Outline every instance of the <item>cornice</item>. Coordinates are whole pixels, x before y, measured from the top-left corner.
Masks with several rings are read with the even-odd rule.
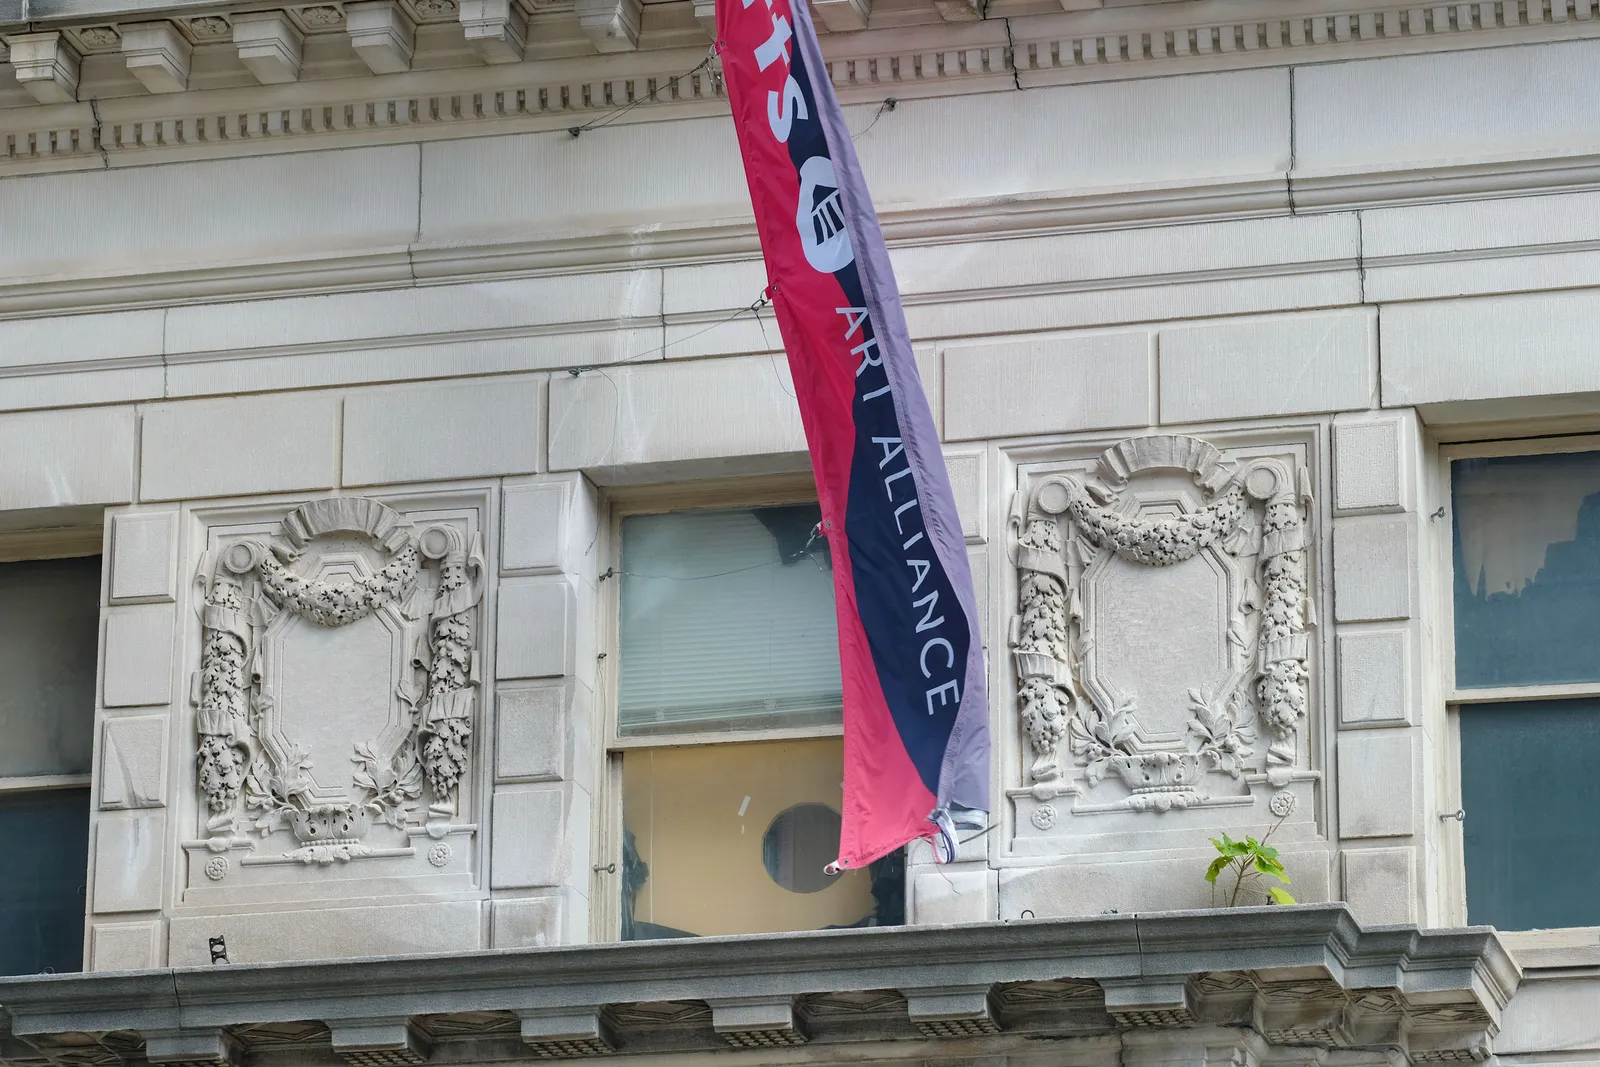
[[[345,1026],[387,1025],[402,1044],[409,1029],[475,1038],[474,1056],[505,1060],[494,1039],[549,1055],[573,1055],[546,1042],[555,1026],[568,1042],[583,1019],[597,1041],[625,1052],[660,1049],[667,1029],[680,1050],[749,1047],[739,1032],[788,1030],[782,1043],[986,1035],[1081,1036],[1132,1028],[1182,1029],[1201,1022],[1258,1029],[1268,1040],[1324,1047],[1400,1048],[1415,1061],[1482,1057],[1521,975],[1491,929],[1424,931],[1409,927],[1359,928],[1342,904],[1035,921],[695,939],[327,962],[0,979],[0,1001],[15,1036],[47,1057],[56,1049],[93,1050],[98,1041],[124,1057],[143,1043],[152,1062],[179,1058],[156,1052],[170,1040],[220,1050],[251,1042],[252,1027],[317,1020],[338,1035]],[[1,1045],[6,1062],[26,1062],[29,1049]],[[186,1061],[229,1061],[217,1051]]]
[[[194,53],[210,57],[190,92],[144,93],[119,68],[114,13],[67,17],[84,5],[57,4],[50,24],[78,42],[97,20],[108,43],[85,55],[78,101],[0,108],[0,176],[561,129],[583,124],[626,103],[637,104],[615,122],[646,122],[722,113],[726,106],[715,69],[672,83],[703,58],[708,39],[686,0],[651,5],[638,49],[596,56],[577,32],[576,15],[543,5],[530,14],[530,44],[522,62],[485,63],[460,39],[455,0],[405,0],[407,12],[419,8],[418,63],[441,68],[373,76],[353,56],[341,28],[307,27],[306,63],[298,81],[262,86],[233,55],[231,41],[195,38]],[[991,91],[1600,37],[1600,0],[1508,0],[1428,6],[1325,0],[1247,0],[1169,3],[1045,14],[1039,0],[995,0],[985,21],[945,23],[914,5],[884,12],[869,30],[825,35],[823,46],[834,82],[846,103]],[[163,4],[174,28],[217,20],[225,35],[231,11]],[[299,7],[281,12],[292,29],[305,23]]]

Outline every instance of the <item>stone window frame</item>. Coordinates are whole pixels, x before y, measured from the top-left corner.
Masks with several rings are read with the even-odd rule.
[[[620,581],[603,577],[599,587],[600,648],[610,669],[602,669],[595,692],[603,710],[597,748],[602,767],[598,848],[596,852],[594,894],[591,898],[591,938],[604,943],[621,940],[621,880],[623,841],[622,755],[630,750],[843,737],[842,724],[649,734],[623,738],[618,733],[620,641]],[[621,530],[623,521],[631,516],[691,511],[709,511],[816,503],[818,495],[810,472],[699,482],[603,489],[600,502],[602,537],[601,562],[611,573],[621,569]]]
[[[1600,681],[1461,688],[1456,687],[1453,529],[1455,521],[1451,474],[1452,462],[1463,459],[1535,456],[1600,450],[1600,433],[1580,433],[1546,437],[1516,436],[1438,444],[1432,478],[1437,504],[1433,506],[1434,600],[1440,621],[1436,633],[1439,697],[1445,724],[1439,780],[1441,828],[1438,871],[1445,922],[1454,925],[1467,924],[1464,822],[1454,814],[1463,811],[1460,715],[1462,707],[1507,702],[1591,697],[1600,698]],[[1532,962],[1542,951],[1584,948],[1595,952],[1595,962],[1600,962],[1600,925],[1521,931],[1502,931],[1498,934],[1512,952]]]

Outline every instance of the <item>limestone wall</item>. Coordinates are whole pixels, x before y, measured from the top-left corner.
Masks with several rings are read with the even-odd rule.
[[[103,970],[205,962],[214,935],[251,961],[580,942],[606,935],[600,899],[617,893],[599,744],[609,699],[598,666],[611,653],[601,594],[611,487],[672,483],[687,502],[701,485],[805,471],[804,441],[771,312],[749,311],[765,286],[726,118],[694,115],[602,128],[370,145],[0,180],[0,508],[104,508],[106,572],[86,966]],[[858,142],[887,229],[920,364],[943,436],[977,581],[990,672],[997,827],[937,874],[919,853],[909,879],[911,919],[925,923],[1205,907],[1207,838],[1274,824],[1301,901],[1347,900],[1363,923],[1464,923],[1457,823],[1445,821],[1440,603],[1450,564],[1437,446],[1474,435],[1578,432],[1600,425],[1600,362],[1588,350],[1600,313],[1593,77],[1600,41],[1577,38],[1445,52],[908,99]],[[281,720],[263,737],[229,718],[228,671],[273,697]],[[341,574],[371,589],[360,619],[317,621],[315,580]],[[394,767],[408,729],[465,755]],[[277,580],[276,611],[238,610]]]

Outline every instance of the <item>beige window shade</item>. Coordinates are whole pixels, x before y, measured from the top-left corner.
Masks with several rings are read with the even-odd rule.
[[[841,689],[831,571],[824,541],[807,542],[821,514],[816,504],[726,511],[694,511],[632,517],[623,521],[620,608],[619,732],[622,736],[685,731],[765,728],[839,722]]]
[[[842,743],[836,737],[793,741],[630,749],[622,757],[625,845],[622,883],[625,939],[732,934],[861,925],[877,913],[871,872],[857,869],[829,878],[821,870],[838,855],[838,813],[842,805]],[[820,807],[834,815],[829,836],[817,832],[785,833],[786,814]]]

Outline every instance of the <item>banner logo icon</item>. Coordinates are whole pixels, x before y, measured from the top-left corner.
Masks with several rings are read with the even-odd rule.
[[[799,169],[800,186],[796,222],[806,261],[819,273],[832,274],[853,262],[854,253],[845,224],[845,219],[832,161],[825,156],[811,156]]]

